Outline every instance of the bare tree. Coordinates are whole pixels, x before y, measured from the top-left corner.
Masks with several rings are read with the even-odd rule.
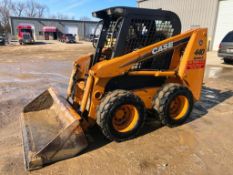
[[[48,7],[45,5],[41,4],[34,0],[28,0],[25,4],[25,16],[28,17],[36,17],[40,18],[43,17],[48,10]]]
[[[86,16],[83,16],[79,18],[81,21],[91,21],[91,18],[90,18]]]
[[[51,15],[47,18],[54,19],[58,19],[57,16],[58,15],[53,14]]]
[[[75,17],[73,16],[71,17],[67,15],[60,13],[56,13],[58,14],[53,14],[48,17],[52,19],[56,19],[69,20],[75,20]]]
[[[33,0],[28,0],[26,3],[26,8],[25,13],[27,17],[36,17],[36,2]]]
[[[36,17],[40,18],[45,16],[48,12],[49,10],[47,6],[40,3],[36,0],[26,0],[28,1],[20,0],[16,1],[10,0],[0,0],[0,25],[5,32],[10,32],[10,30],[9,19],[11,15],[21,17],[21,16],[28,17]],[[58,19],[75,19],[75,18],[61,13],[57,13],[59,14],[53,15],[49,18]]]
[[[67,20],[71,18],[67,15],[60,13],[58,13],[57,16],[58,20],[59,19]]]
[[[24,11],[25,13],[26,6],[25,2],[19,1],[17,2],[15,2],[12,4],[13,12],[14,15],[19,17],[24,16]]]
[[[11,0],[4,0],[0,1],[0,21],[4,31],[9,32],[10,30],[9,19],[12,7],[12,3]]]
[[[43,4],[36,3],[35,6],[37,14],[37,18],[38,16],[40,18],[44,16],[46,11],[48,11],[48,7],[45,5],[41,5]]]
[[[4,30],[0,22],[0,36],[4,31]]]

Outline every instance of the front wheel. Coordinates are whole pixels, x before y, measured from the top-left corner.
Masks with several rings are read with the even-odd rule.
[[[153,101],[153,108],[158,112],[160,120],[161,120],[162,124],[170,126],[174,125],[178,125],[184,123],[190,115],[192,111],[193,107],[193,96],[189,89],[188,88],[178,84],[171,83],[166,85],[158,92]]]
[[[129,139],[135,137],[143,126],[145,119],[145,111],[144,104],[139,97],[128,91],[122,90],[116,90],[109,93],[105,96],[100,105],[97,112],[97,123],[100,127],[103,133],[108,139],[117,141],[121,141]]]

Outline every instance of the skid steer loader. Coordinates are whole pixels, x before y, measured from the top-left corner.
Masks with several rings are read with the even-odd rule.
[[[44,165],[53,162],[75,156],[87,147],[88,143],[85,134],[88,129],[97,123],[102,132],[108,139],[116,141],[121,141],[135,137],[143,126],[146,116],[146,111],[151,110],[157,111],[159,117],[162,123],[169,126],[182,124],[190,115],[194,102],[200,99],[202,85],[206,59],[207,29],[201,28],[193,29],[181,34],[181,23],[178,16],[172,12],[159,9],[154,10],[149,9],[122,7],[115,7],[93,12],[93,16],[102,19],[99,23],[96,30],[101,29],[99,34],[93,36],[99,36],[98,40],[93,40],[96,51],[94,54],[85,55],[79,58],[74,62],[74,66],[70,80],[66,99],[60,96],[54,89],[50,88],[44,92],[24,108],[21,118],[25,163],[27,170],[38,169]]]

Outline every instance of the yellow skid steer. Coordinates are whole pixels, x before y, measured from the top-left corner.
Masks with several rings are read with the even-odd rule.
[[[96,49],[95,53],[82,56],[74,62],[74,66],[70,80],[66,98],[62,97],[52,88],[45,91],[25,107],[21,116],[21,121],[24,150],[25,165],[28,170],[34,170],[53,162],[75,156],[87,147],[88,143],[85,134],[89,128],[97,124],[106,138],[116,141],[122,141],[136,137],[145,122],[147,111],[156,111],[162,124],[170,126],[184,123],[191,114],[194,103],[200,99],[202,85],[206,59],[207,35],[207,29],[202,28],[190,30],[180,35],[181,23],[178,16],[172,12],[159,9],[148,9],[124,7],[114,7],[94,12],[93,16],[102,19],[98,24],[95,31],[93,45]]]

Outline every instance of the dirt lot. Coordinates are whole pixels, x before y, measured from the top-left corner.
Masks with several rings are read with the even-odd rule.
[[[226,174],[232,174],[233,170],[233,133],[232,135],[233,115],[233,65],[226,65],[217,57],[215,52],[208,53],[208,60],[201,101],[197,103],[190,119],[186,124],[174,128],[162,127],[155,121],[146,124],[145,128],[141,136],[135,139],[120,143],[108,142],[97,129],[91,134],[92,138],[89,146],[85,153],[73,158],[55,163],[44,168],[30,173],[34,175],[45,174],[63,175],[64,174],[179,174],[209,174],[213,175]],[[42,42],[36,45],[24,46],[8,46],[0,47],[0,159],[0,174],[15,174],[19,175],[28,173],[24,170],[21,137],[21,130],[19,124],[19,116],[23,106],[29,102],[44,90],[51,86],[55,87],[63,94],[65,94],[69,77],[72,67],[72,63],[78,56],[92,51],[91,44],[84,42],[76,44],[65,44],[54,42],[46,44]]]

